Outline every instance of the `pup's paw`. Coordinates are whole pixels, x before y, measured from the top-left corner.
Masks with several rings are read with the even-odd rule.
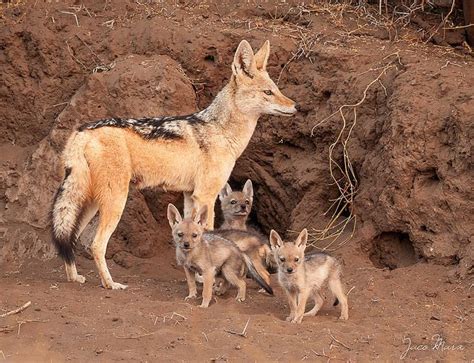
[[[82,284],[86,282],[86,278],[82,275],[77,275],[76,279],[75,280],[75,281],[80,283]]]
[[[183,299],[186,301],[187,301],[191,299],[193,299],[197,297],[197,293],[191,293]]]
[[[120,283],[114,282],[112,282],[108,288],[115,290],[123,290],[127,289],[128,286]]]

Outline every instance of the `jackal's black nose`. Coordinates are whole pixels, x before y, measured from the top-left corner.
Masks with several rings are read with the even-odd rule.
[[[288,269],[287,267],[287,271],[288,273],[292,273],[293,272],[293,268],[289,267]]]
[[[294,107],[295,107],[295,108],[298,112],[301,111],[302,108],[300,104],[296,103]]]
[[[246,205],[244,204],[241,205],[241,210],[244,211],[246,210]]]
[[[184,242],[183,244],[184,248],[189,248],[190,245],[189,242]]]

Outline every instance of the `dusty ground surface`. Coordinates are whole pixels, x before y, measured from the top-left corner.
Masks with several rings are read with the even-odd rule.
[[[306,318],[300,326],[284,322],[288,309],[282,290],[277,289],[274,297],[261,294],[253,282],[249,282],[248,299],[242,303],[235,302],[235,290],[220,298],[207,309],[199,309],[198,301],[184,302],[187,288],[182,271],[173,267],[172,260],[172,246],[169,251],[160,257],[144,260],[127,270],[111,262],[111,270],[117,281],[129,283],[128,291],[107,291],[101,288],[93,263],[88,260],[79,260],[79,267],[90,280],[84,285],[65,283],[62,264],[56,260],[45,263],[26,261],[18,271],[3,272],[0,281],[2,288],[0,303],[3,309],[12,309],[28,301],[32,301],[32,306],[20,314],[1,319],[0,330],[7,326],[13,329],[0,335],[0,348],[8,361],[16,362],[29,361],[168,361],[328,361],[372,361],[378,359],[385,361],[397,361],[402,357],[409,361],[470,361],[474,356],[473,342],[474,330],[472,322],[474,290],[466,283],[447,279],[445,267],[421,263],[410,267],[383,271],[361,262],[356,256],[345,270],[345,279],[348,287],[353,288],[349,295],[350,319],[344,322],[338,320],[339,310],[327,302],[316,317]],[[247,322],[246,338],[225,331],[242,332]],[[404,355],[409,346],[419,351],[411,350]],[[436,339],[439,334],[444,343]]]
[[[359,8],[323,2],[317,6],[215,2],[92,1],[45,4],[33,2],[6,2],[1,6],[0,70],[0,315],[32,300],[32,305],[23,313],[0,319],[0,361],[110,361],[114,360],[227,361],[371,360],[470,361],[474,358],[473,290],[474,250],[472,140],[474,136],[473,60],[464,41],[464,29],[429,32],[440,24],[439,9],[397,32],[392,25],[375,21],[370,6]],[[97,272],[84,249],[93,238],[94,226],[85,231],[80,248],[79,268],[89,279],[84,286],[66,283],[62,263],[54,257],[49,235],[51,199],[62,177],[59,155],[71,129],[84,122],[111,116],[149,116],[185,114],[206,106],[229,78],[233,52],[241,39],[248,39],[255,49],[269,38],[272,44],[268,70],[285,94],[301,103],[301,112],[294,118],[262,117],[246,152],[241,156],[232,175],[230,184],[241,187],[247,178],[252,178],[256,195],[252,223],[266,234],[272,227],[291,237],[290,231],[308,227],[314,236],[330,219],[323,214],[340,194],[329,174],[328,151],[342,129],[342,120],[339,114],[318,124],[342,105],[358,103],[367,88],[367,96],[357,109],[357,120],[351,107],[346,109],[347,128],[341,134],[344,140],[353,124],[347,147],[357,180],[357,192],[351,204],[338,209],[342,219],[358,216],[354,238],[344,243],[347,233],[328,248],[343,261],[350,306],[350,319],[346,322],[337,321],[338,311],[327,303],[319,315],[297,326],[283,322],[289,307],[278,288],[275,298],[259,294],[252,282],[245,303],[234,302],[234,290],[204,311],[197,307],[198,302],[185,303],[186,287],[183,272],[175,266],[169,228],[163,218],[167,202],[181,202],[177,194],[132,189],[124,216],[110,243],[107,257],[114,279],[131,285],[128,291],[106,291],[99,287]],[[340,141],[334,149],[334,160],[343,164],[343,150]],[[248,321],[246,338],[225,331],[241,331]],[[316,248],[326,248],[331,240],[313,241]],[[457,7],[450,17],[459,25],[460,11]],[[337,180],[356,182],[335,172]],[[417,24],[432,25],[421,31]]]

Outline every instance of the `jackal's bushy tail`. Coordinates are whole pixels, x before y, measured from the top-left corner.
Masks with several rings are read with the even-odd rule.
[[[255,268],[251,260],[247,255],[243,253],[242,255],[243,257],[249,272],[252,277],[265,291],[271,295],[273,295],[273,290],[271,286],[269,286]]]
[[[80,224],[81,214],[87,195],[90,179],[89,167],[84,155],[84,148],[87,142],[85,133],[76,133],[70,137],[63,154],[65,169],[65,177],[58,189],[54,199],[52,213],[52,225],[53,241],[58,253],[66,263],[71,264],[74,260],[74,249],[76,241],[78,237],[78,231]]]

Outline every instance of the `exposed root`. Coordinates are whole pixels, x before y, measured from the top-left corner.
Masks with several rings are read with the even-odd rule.
[[[328,224],[322,229],[313,229],[309,234],[309,244],[318,249],[324,251],[333,251],[339,248],[352,238],[355,231],[357,219],[353,206],[355,196],[357,192],[358,182],[350,157],[348,150],[348,143],[352,135],[353,130],[357,123],[357,108],[366,100],[369,89],[375,84],[379,83],[387,96],[387,91],[381,80],[388,70],[395,69],[402,65],[399,54],[393,53],[383,59],[391,58],[393,59],[383,66],[368,71],[379,71],[378,75],[367,85],[360,100],[352,104],[345,104],[341,106],[333,113],[316,124],[311,131],[311,136],[314,136],[315,129],[333,117],[339,115],[342,121],[342,126],[335,141],[329,147],[329,171],[334,184],[338,189],[339,193],[339,197],[334,200],[324,215],[328,215],[329,211],[333,211]],[[343,233],[350,224],[352,224],[351,234],[334,247],[332,246],[339,240]],[[342,164],[335,159],[335,148],[341,149],[342,153]],[[353,116],[349,122],[345,113],[346,110],[351,111]],[[330,240],[325,246],[317,246],[318,242]],[[349,214],[340,220],[345,211]]]

